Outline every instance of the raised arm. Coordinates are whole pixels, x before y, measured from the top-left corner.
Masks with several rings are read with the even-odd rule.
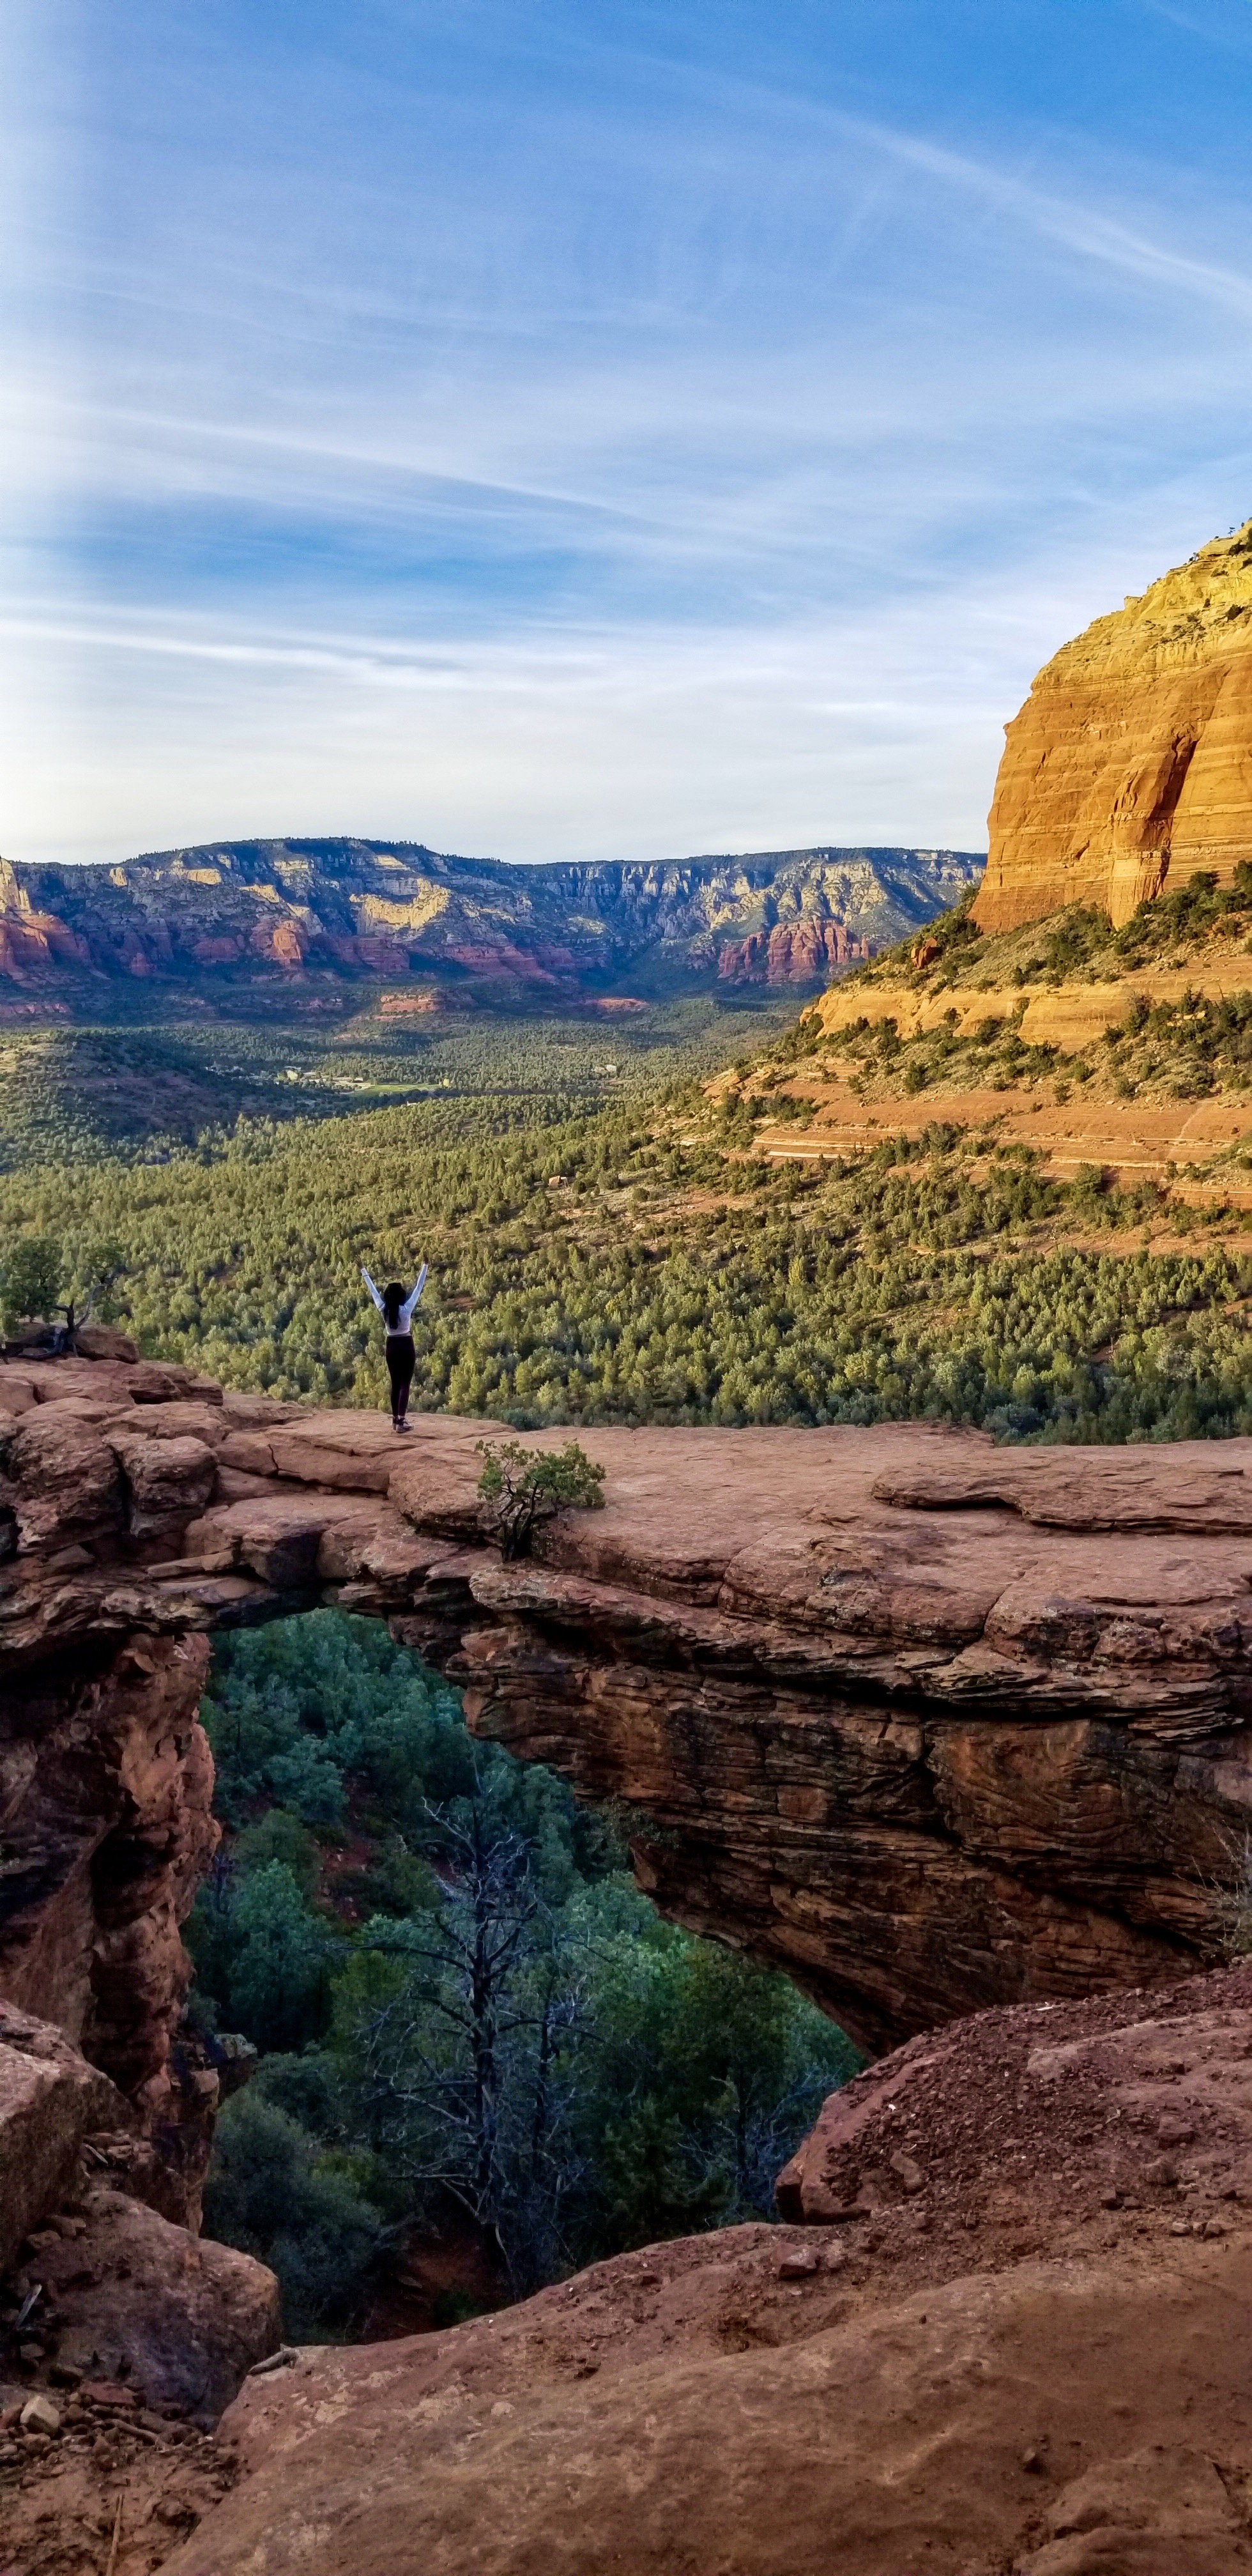
[[[421,1299],[428,1273],[428,1266],[423,1262],[415,1287],[401,1309],[402,1329],[406,1330],[410,1327],[413,1315]]]
[[[373,1302],[380,1315],[384,1312],[383,1300],[377,1286],[367,1268],[362,1264],[361,1273]]]
[[[407,1332],[417,1309],[422,1301],[422,1288],[425,1288],[425,1261],[417,1274],[417,1288],[407,1297],[399,1310],[399,1324],[402,1324],[402,1332]]]

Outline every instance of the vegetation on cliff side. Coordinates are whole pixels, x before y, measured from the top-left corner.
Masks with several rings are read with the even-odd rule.
[[[995,1014],[961,1028],[954,1008],[945,1024],[902,1039],[895,1019],[862,1020],[820,1036],[814,1027],[809,1043],[823,1070],[844,1076],[857,1097],[869,1100],[912,1099],[929,1090],[989,1089],[1003,1093],[1049,1085],[1050,1097],[1061,1103],[1093,1084],[1090,1100],[1187,1101],[1252,1090],[1252,988],[1214,997],[1192,988],[1175,998],[1129,994],[1123,1020],[1080,1048],[1066,1050],[1055,1043],[1028,1039],[1023,1030],[1024,1003],[1009,1015]]]
[[[1065,981],[1117,982],[1153,966],[1198,966],[1207,955],[1233,948],[1247,952],[1252,924],[1252,860],[1237,865],[1231,885],[1220,889],[1216,874],[1202,871],[1137,907],[1130,920],[1115,929],[1106,911],[1078,903],[1005,932],[982,935],[973,916],[974,894],[925,929],[882,952],[857,980],[869,986],[903,981],[919,994],[1010,985],[1029,992]]]
[[[1125,1026],[1072,1053],[1028,1042],[1013,1017],[903,1040],[890,1021],[827,1034],[814,1013],[781,1028],[776,1009],[735,1016],[693,1003],[609,1031],[564,1019],[401,1037],[377,1021],[335,1040],[273,1031],[254,1040],[286,1111],[201,1128],[196,1143],[23,1162],[0,1181],[0,1271],[41,1238],[61,1248],[68,1296],[110,1247],[113,1309],[152,1354],[194,1360],[232,1385],[312,1400],[380,1404],[385,1392],[376,1320],[358,1281],[361,1261],[399,1276],[427,1257],[432,1280],[419,1316],[416,1405],[479,1414],[516,1427],[649,1422],[863,1423],[900,1416],[971,1422],[1009,1439],[1118,1440],[1252,1431],[1247,1220],[1221,1194],[1246,1183],[1246,1145],[1210,1158],[1198,1207],[1193,1173],[1121,1180],[1093,1164],[1058,1182],[1028,1144],[1002,1142],[986,1098],[1242,1099],[1252,1068],[1252,999],[1145,999]],[[1198,880],[1121,931],[1075,911],[1015,933],[1019,972],[1072,977],[1161,928],[1245,921],[1252,895],[1244,878],[1225,896]],[[873,1111],[878,1125],[861,1146],[803,1162],[764,1157],[760,1132],[812,1127],[824,1081]],[[932,926],[918,978],[971,977],[985,948],[960,909]],[[364,1085],[344,1115],[341,1091],[315,1089],[326,1069]],[[913,1136],[891,1133],[891,1103],[908,1103]],[[918,1121],[929,1093],[943,1094],[942,1113]]]
[[[289,2331],[306,2334],[351,2326],[392,2254],[411,2237],[467,2228],[502,2251],[507,2288],[521,2293],[599,2256],[705,2225],[771,2213],[773,2179],[827,2094],[857,2063],[848,2041],[783,1978],[661,1922],[629,1876],[615,1821],[580,1809],[552,1774],[469,1739],[456,1694],[371,1622],[326,1610],[221,1641],[205,1710],[228,1839],[189,1924],[201,2015],[246,2034],[266,2054],[254,2082],[223,2111],[205,2208],[210,2231],[272,2261],[283,2283]]]

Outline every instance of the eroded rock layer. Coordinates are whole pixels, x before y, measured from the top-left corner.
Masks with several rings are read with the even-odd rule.
[[[477,1423],[424,1415],[403,1443],[378,1416],[268,1404],[144,1362],[0,1366],[0,1507],[12,1552],[0,1575],[5,1864],[0,1990],[72,2030],[150,2121],[170,2115],[169,2041],[186,1973],[176,1926],[211,1846],[209,1763],[193,1717],[208,1629],[331,1601],[378,1616],[463,1681],[472,1725],[624,1809],[641,1878],[667,1913],[786,1967],[859,2037],[876,2047],[984,2005],[1178,1976],[1207,1953],[1251,1805],[1252,1442],[1109,1451],[998,1451],[981,1435],[934,1429],[586,1432],[584,1444],[607,1468],[607,1509],[569,1516],[542,1535],[532,1561],[504,1566],[479,1525]]]
[[[207,844],[108,866],[0,866],[0,1016],[22,1013],[22,995],[92,1018],[109,1007],[110,987],[143,985],[231,1008],[256,989],[287,997],[380,979],[399,980],[401,1008],[500,1000],[514,1008],[529,995],[557,1003],[600,997],[622,975],[644,974],[648,990],[706,983],[811,985],[926,922],[970,888],[980,871],[976,855],[944,851],[817,849],[659,863],[519,866],[352,838]]]
[[[1009,726],[991,812],[989,859],[974,911],[984,931],[1002,931],[1076,901],[1107,909],[1116,924],[1128,919],[1139,903],[1203,870],[1228,884],[1239,862],[1252,858],[1252,525],[1251,521],[1229,538],[1215,541],[1063,648],[1040,673],[1023,708]]]

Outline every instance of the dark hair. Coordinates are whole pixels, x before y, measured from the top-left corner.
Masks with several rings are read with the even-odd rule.
[[[385,1321],[389,1330],[396,1331],[400,1328],[401,1312],[405,1299],[405,1290],[401,1283],[394,1281],[387,1285],[383,1292],[383,1306]]]

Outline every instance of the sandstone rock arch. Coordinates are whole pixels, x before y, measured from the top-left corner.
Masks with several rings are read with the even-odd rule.
[[[381,1419],[232,1395],[187,1369],[114,1360],[0,1364],[5,1562],[0,1567],[0,1995],[67,2030],[167,2135],[196,2114],[169,2056],[186,1974],[178,1929],[212,1849],[211,1768],[195,1717],[213,1628],[330,1602],[377,1616],[462,1683],[471,1725],[627,1812],[639,1875],[665,1913],[783,1965],[871,2048],[988,2004],[1156,1981],[1194,1969],[1214,1938],[1214,1884],[1228,1872],[1252,1802],[1252,1441],[1097,1451],[997,1451],[985,1436],[910,1424],[870,1430],[610,1431],[582,1435],[608,1470],[608,1509],[553,1526],[533,1561],[505,1567],[477,1528],[477,1423],[424,1415],[402,1448]]]

